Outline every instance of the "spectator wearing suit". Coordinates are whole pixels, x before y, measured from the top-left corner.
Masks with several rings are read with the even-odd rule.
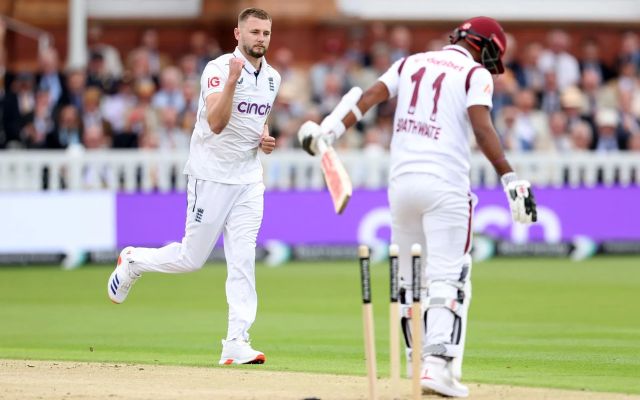
[[[52,48],[48,48],[39,53],[39,70],[36,79],[36,89],[39,91],[44,91],[48,92],[48,97],[51,109],[54,110],[58,108],[62,105],[68,103],[68,94],[65,77],[61,72],[59,68],[59,63],[58,54],[56,50]]]
[[[31,114],[35,107],[35,82],[33,74],[21,72],[15,78],[5,95],[3,111],[3,124],[5,132],[6,147],[21,147],[21,142],[20,133],[27,122],[27,116]]]
[[[64,149],[73,146],[78,146],[82,144],[82,125],[78,110],[74,105],[66,105],[60,110],[57,123],[54,130],[47,135],[46,140],[46,147],[50,149]]]
[[[598,41],[594,38],[587,38],[582,42],[581,51],[581,57],[579,62],[580,66],[580,70],[583,75],[587,71],[593,71],[597,76],[600,82],[605,82],[614,77],[614,72],[610,67],[606,65],[602,58]]]

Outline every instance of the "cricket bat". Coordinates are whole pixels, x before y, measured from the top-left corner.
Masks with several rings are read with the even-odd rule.
[[[348,202],[352,195],[352,184],[344,166],[338,157],[334,149],[322,140],[318,140],[318,147],[321,157],[321,169],[331,197],[333,202],[334,207],[336,214],[341,214],[347,206]]]
[[[336,214],[341,214],[347,205],[352,195],[352,184],[344,166],[337,155],[334,149],[323,140],[318,138],[317,146],[321,159],[321,170],[333,202],[334,207]],[[306,121],[300,128],[298,136],[302,143],[302,138],[312,134],[311,131],[319,132],[321,128],[318,124],[312,121]]]

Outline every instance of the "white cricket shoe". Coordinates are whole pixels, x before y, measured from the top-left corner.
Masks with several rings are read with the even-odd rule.
[[[469,393],[468,388],[452,377],[450,369],[447,366],[447,361],[438,357],[429,356],[425,358],[422,369],[421,382],[422,389],[430,390],[442,395],[452,397],[468,397]]]
[[[264,353],[253,349],[248,341],[240,339],[234,339],[232,340],[222,340],[223,347],[219,365],[244,364],[263,364],[266,360]]]
[[[126,247],[121,252],[118,258],[116,267],[110,276],[107,289],[109,297],[113,303],[119,304],[124,302],[130,290],[133,285],[141,275],[131,271],[130,264],[133,262],[130,258],[133,247]]]

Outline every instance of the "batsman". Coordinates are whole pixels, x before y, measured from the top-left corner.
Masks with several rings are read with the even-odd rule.
[[[312,155],[318,153],[318,142],[329,146],[376,104],[397,96],[391,147],[388,197],[392,220],[392,242],[399,245],[401,327],[405,335],[408,375],[419,372],[422,389],[453,397],[468,397],[469,390],[461,381],[466,329],[471,292],[471,232],[473,212],[477,199],[470,191],[470,132],[474,135],[478,147],[491,163],[501,180],[514,222],[527,224],[537,221],[536,205],[530,183],[518,177],[507,160],[490,116],[493,90],[493,76],[504,73],[502,59],[507,47],[506,36],[498,22],[488,17],[476,17],[463,22],[451,33],[449,45],[440,50],[414,54],[397,61],[367,91],[347,94],[340,105],[343,112],[331,114],[312,130],[308,122],[301,137],[303,148]],[[422,316],[410,315],[411,289],[411,246],[414,242],[422,244]],[[424,331],[411,333],[409,320],[413,317],[423,318]],[[423,348],[418,350],[410,347],[412,334],[423,335]],[[411,357],[421,357],[421,371],[410,371]]]

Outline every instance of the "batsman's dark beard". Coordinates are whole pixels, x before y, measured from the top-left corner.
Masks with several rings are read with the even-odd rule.
[[[267,47],[265,46],[261,47],[263,48],[257,47],[258,51],[254,50],[254,47],[245,45],[246,46],[243,46],[246,53],[252,57],[256,58],[257,59],[262,57],[266,53]]]

